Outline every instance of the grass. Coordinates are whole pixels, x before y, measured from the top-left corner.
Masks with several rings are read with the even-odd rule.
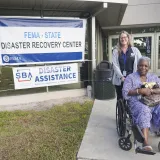
[[[92,107],[93,103],[94,102],[88,101],[83,104],[75,103],[68,103],[61,106],[56,106],[49,110],[43,111],[26,111],[4,112],[0,112],[0,160],[76,160],[76,155],[80,146],[86,127]]]

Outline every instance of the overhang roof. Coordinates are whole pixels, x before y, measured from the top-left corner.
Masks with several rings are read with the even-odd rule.
[[[91,16],[96,16],[96,18],[99,22],[102,27],[107,27],[111,26],[120,25],[122,19],[128,3],[128,0],[0,0],[0,15],[3,16],[33,16],[54,17],[74,17],[87,18]]]

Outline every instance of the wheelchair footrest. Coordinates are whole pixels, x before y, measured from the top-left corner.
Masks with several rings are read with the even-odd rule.
[[[137,147],[135,151],[137,152],[135,153],[145,154],[150,155],[154,155],[157,154],[153,151],[147,151],[139,147]]]

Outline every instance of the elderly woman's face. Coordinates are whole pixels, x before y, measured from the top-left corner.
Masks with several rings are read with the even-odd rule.
[[[128,36],[126,34],[122,33],[120,36],[120,42],[122,46],[127,45],[128,45],[128,40],[129,42]]]
[[[144,60],[140,61],[140,62],[138,66],[138,72],[139,72],[141,76],[145,76],[147,73],[149,69],[149,66],[148,61]]]

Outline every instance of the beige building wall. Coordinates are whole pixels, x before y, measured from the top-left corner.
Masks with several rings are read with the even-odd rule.
[[[146,24],[153,24],[160,23],[160,17],[159,19],[160,11],[160,0],[128,0],[128,2],[129,2],[123,18],[121,25],[129,25]]]

